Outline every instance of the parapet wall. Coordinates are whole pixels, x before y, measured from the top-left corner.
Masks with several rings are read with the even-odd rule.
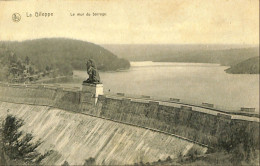
[[[44,105],[95,116],[145,128],[151,129],[170,134],[174,134],[189,140],[213,147],[220,142],[226,142],[232,139],[240,139],[242,133],[243,134],[253,140],[252,142],[252,146],[259,147],[259,118],[228,114],[207,109],[180,104],[157,101],[152,101],[148,99],[137,99],[124,97],[123,95],[113,96],[99,95],[97,104],[95,105],[93,96],[87,95],[76,89],[65,89],[60,87],[40,85],[39,86],[33,85],[28,86],[24,85],[0,85],[0,101],[38,105]]]
[[[2,84],[0,87],[0,100],[2,101],[16,103],[27,104],[38,105],[49,106],[58,108],[70,111],[74,111],[76,112],[81,110],[79,108],[80,104],[80,92],[72,89],[65,89],[58,87],[53,86],[35,85],[10,85]]]

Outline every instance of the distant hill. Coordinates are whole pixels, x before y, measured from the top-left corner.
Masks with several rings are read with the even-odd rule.
[[[74,69],[81,70],[86,70],[86,64],[85,64],[88,59],[93,59],[96,63],[97,68],[102,71],[114,71],[120,69],[126,69],[130,67],[130,62],[122,58],[119,58],[115,55],[109,51],[100,46],[87,42],[77,40],[57,38],[51,39],[43,39],[31,40],[20,42],[12,42],[0,41],[0,81],[17,82],[35,81],[44,77],[48,77],[67,76],[72,75]]]
[[[230,66],[252,57],[259,56],[259,47],[255,46],[247,45],[102,45],[107,49],[115,53],[119,56],[127,59],[133,61],[148,61],[171,62],[181,62],[202,63],[217,63],[223,65]]]
[[[251,58],[250,58],[235,65],[234,65],[227,69],[226,70],[227,73],[238,74],[259,74],[259,56]]]
[[[45,69],[47,65],[50,66],[56,66],[62,70],[66,67],[72,69],[86,70],[86,66],[85,64],[87,59],[94,59],[99,70],[107,71],[108,70],[113,70],[129,68],[130,64],[128,60],[123,59],[119,58],[115,55],[109,51],[98,45],[88,42],[78,40],[59,38],[51,38],[49,39],[43,39],[29,40],[21,42],[0,42],[0,50],[6,48],[15,53],[19,57],[23,59],[28,56],[34,65],[38,66],[39,70]]]
[[[227,66],[231,66],[236,64],[249,58],[254,57],[259,55],[259,48],[241,48],[237,49],[219,50],[215,50],[199,51],[201,50],[185,53],[182,55],[172,57],[162,58],[157,61],[164,62],[183,62],[202,63],[216,63]]]

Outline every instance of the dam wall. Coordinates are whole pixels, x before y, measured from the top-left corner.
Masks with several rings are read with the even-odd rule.
[[[180,136],[200,144],[212,147],[219,146],[219,142],[224,142],[230,139],[240,139],[245,136],[253,140],[253,146],[259,148],[259,119],[254,117],[249,117],[237,115],[226,114],[215,111],[179,104],[156,101],[150,101],[138,99],[131,99],[122,97],[108,96],[99,96],[98,102],[95,107],[91,107],[88,104],[82,103],[82,113],[84,113],[107,118],[117,121],[158,130],[163,132]]]
[[[195,151],[199,154],[204,154],[207,150],[207,148],[179,138],[166,134],[153,131],[138,127],[115,122],[96,117],[88,116],[47,106],[43,106],[23,104],[17,104],[4,102],[0,102],[0,124],[8,114],[10,114],[24,120],[24,126],[22,126],[21,130],[27,133],[32,133],[36,140],[40,139],[43,143],[36,149],[42,154],[49,150],[53,150],[50,156],[43,160],[43,165],[62,165],[66,160],[71,165],[83,165],[85,161],[94,157],[96,165],[134,165],[134,163],[141,163],[154,162],[159,160],[164,160],[169,157],[174,159],[187,154],[191,151]]]
[[[125,124],[143,128],[178,137],[194,143],[196,143],[206,147],[218,147],[220,142],[224,144],[231,139],[241,140],[241,137],[248,137],[248,139],[252,139],[252,146],[259,148],[259,118],[241,115],[224,113],[220,111],[177,103],[151,100],[148,98],[144,99],[134,98],[128,98],[121,94],[115,95],[99,95],[97,103],[95,105],[95,100],[93,95],[84,93],[79,89],[57,87],[48,85],[0,85],[0,101],[15,103],[29,104],[36,105],[47,106],[103,118],[109,120]]]
[[[76,112],[81,110],[79,108],[80,104],[80,94],[78,90],[76,89],[70,88],[63,88],[55,86],[49,85],[23,85],[1,84],[0,89],[0,101],[4,101],[8,102],[24,104],[38,105],[47,106],[53,107]]]

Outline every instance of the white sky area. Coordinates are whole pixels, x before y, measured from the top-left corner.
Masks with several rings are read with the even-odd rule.
[[[78,39],[91,42],[98,44],[259,44],[259,0],[137,0],[128,1],[114,0],[100,0],[84,1],[76,0],[72,1],[62,0],[46,0],[42,1],[36,0],[25,0],[21,1],[0,1],[0,40],[18,40],[18,41],[31,39],[42,38],[60,37]],[[91,13],[96,12],[107,13],[105,17],[70,16],[70,13],[85,13],[87,12]],[[55,16],[47,18],[34,16],[34,12],[53,12]],[[22,17],[20,22],[12,22],[12,13],[20,13]],[[26,13],[32,13],[33,17],[26,17]]]

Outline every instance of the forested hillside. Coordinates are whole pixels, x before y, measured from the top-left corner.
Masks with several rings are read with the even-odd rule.
[[[52,71],[56,71],[56,75],[71,75],[73,69],[82,70],[86,70],[86,64],[85,64],[88,59],[93,59],[96,63],[97,68],[102,71],[125,69],[129,68],[131,64],[127,60],[118,58],[118,57],[109,51],[100,46],[87,42],[77,40],[58,38],[52,39],[43,39],[31,40],[20,42],[0,42],[0,67],[4,70],[1,70],[0,77],[3,80],[7,72],[10,72],[10,66],[17,68],[19,65],[25,63],[26,58],[30,60],[30,65],[32,69],[33,67],[35,73],[40,72]],[[18,70],[22,70],[26,67],[22,67]],[[13,62],[9,62],[11,58]],[[11,64],[15,63],[15,65]]]
[[[226,70],[227,73],[238,74],[259,74],[259,57],[254,57],[249,59],[248,59],[237,64],[232,66]]]

